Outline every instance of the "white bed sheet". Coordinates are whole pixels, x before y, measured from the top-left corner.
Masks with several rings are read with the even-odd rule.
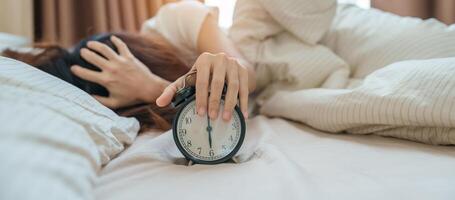
[[[95,189],[96,199],[204,199],[379,199],[455,199],[455,146],[434,146],[390,138],[376,136],[346,135],[338,135],[323,133],[308,127],[279,119],[271,119],[259,116],[248,121],[247,138],[241,153],[245,155],[253,151],[251,159],[240,164],[202,165],[186,166],[173,164],[181,157],[172,140],[170,132],[163,134],[153,131],[140,135],[135,143],[118,157],[110,162],[100,173]]]

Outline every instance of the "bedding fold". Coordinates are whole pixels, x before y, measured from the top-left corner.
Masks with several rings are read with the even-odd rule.
[[[307,7],[298,7],[306,4],[292,1],[283,2],[262,0],[240,0],[236,7],[236,16],[229,35],[239,48],[252,63],[256,63],[258,95],[256,102],[260,108],[260,114],[294,120],[324,131],[335,133],[374,134],[411,140],[428,144],[455,145],[455,81],[455,30],[435,20],[424,21],[416,18],[405,18],[374,10],[364,10],[350,5],[339,5],[337,9],[331,6],[331,1],[320,1]],[[312,23],[305,23],[313,16],[318,17],[320,23],[316,26]],[[311,30],[314,35],[307,35],[306,30]]]
[[[367,77],[360,86],[352,89],[335,90],[327,89],[316,89],[287,92],[280,92],[268,100],[261,109],[261,113],[276,116],[280,116],[299,121],[318,129],[330,132],[344,132],[356,134],[375,134],[385,136],[389,136],[431,144],[450,145],[455,144],[455,78],[455,58],[406,61],[396,63],[376,71]]]

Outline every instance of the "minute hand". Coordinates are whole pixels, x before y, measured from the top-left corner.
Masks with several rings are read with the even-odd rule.
[[[208,135],[209,145],[211,149],[212,147],[212,139],[211,134],[212,128],[210,124],[210,119],[208,115],[207,116],[207,120],[208,124],[207,129]]]

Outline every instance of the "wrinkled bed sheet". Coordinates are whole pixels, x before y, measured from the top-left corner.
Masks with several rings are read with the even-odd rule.
[[[185,166],[180,154],[174,144],[169,131],[162,134],[158,131],[141,134],[133,145],[112,161],[101,171],[95,189],[95,195],[97,199],[204,199],[411,199],[452,199],[455,195],[455,149],[451,147],[435,146],[427,145],[390,138],[374,136],[344,135],[336,135],[320,132],[305,126],[279,119],[273,119],[259,116],[249,120],[245,143],[240,152],[241,164],[201,165]]]

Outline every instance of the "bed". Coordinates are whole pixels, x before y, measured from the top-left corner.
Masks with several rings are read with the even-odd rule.
[[[433,146],[395,139],[376,136],[336,135],[320,132],[306,126],[284,120],[259,116],[249,120],[247,131],[249,135],[245,142],[243,152],[254,149],[253,155],[248,155],[240,164],[224,164],[213,166],[197,165],[185,166],[171,137],[171,133],[148,132],[139,136],[133,145],[108,164],[100,171],[95,190],[95,195],[97,199],[216,199],[452,199],[455,195],[455,151],[454,147]]]
[[[455,198],[455,149],[453,145],[443,146],[424,144],[412,141],[374,135],[336,134],[320,131],[303,123],[278,117],[256,116],[248,120],[247,135],[245,142],[236,158],[238,162],[215,165],[188,165],[176,148],[169,131],[152,130],[138,134],[139,125],[136,120],[119,116],[82,91],[58,79],[17,61],[0,57],[0,199],[203,199],[423,199],[446,200]],[[358,20],[342,21],[330,33],[338,36],[323,38],[323,43],[348,63],[357,66],[359,74],[368,73],[389,63],[405,59],[455,57],[454,45],[448,45],[455,41],[454,27],[447,27],[433,21],[425,21],[394,16],[376,11],[367,11],[351,7],[341,7],[341,15],[347,11],[355,15],[343,15]],[[367,16],[381,15],[384,19],[381,23],[395,23],[399,26],[419,30],[421,37],[436,38],[432,40],[419,41],[407,38],[409,42],[421,44],[421,49],[438,49],[426,55],[424,51],[413,51],[412,55],[400,49],[401,53],[379,59],[374,58],[374,50],[388,51],[397,50],[383,45],[396,45],[391,39],[365,46],[364,41],[381,33],[382,29],[377,32],[369,32],[374,25],[364,26],[363,31],[357,28],[367,20]],[[430,27],[437,32],[422,32],[421,27]],[[361,55],[365,51],[372,51],[370,59]],[[343,37],[339,37],[339,31],[345,31]],[[356,32],[350,32],[350,28],[356,28]]]

